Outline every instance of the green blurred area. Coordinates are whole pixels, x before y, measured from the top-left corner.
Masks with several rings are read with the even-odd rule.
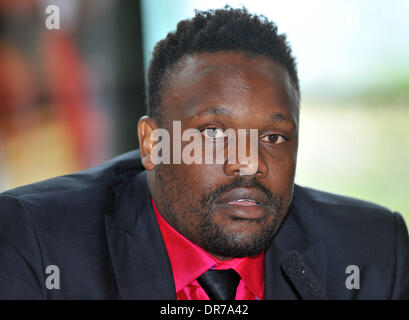
[[[360,86],[351,87],[336,91],[307,93],[301,107],[300,146],[296,183],[373,202],[401,213],[409,226],[409,62],[398,64],[392,57],[390,63],[385,63],[380,69],[372,71],[372,75]]]
[[[376,203],[401,213],[409,225],[409,80],[409,75],[406,81],[399,77],[395,85],[383,86],[373,86],[371,90],[367,88],[359,94],[342,99],[312,99],[302,102],[300,137],[300,147],[296,182],[302,185],[357,198]]]

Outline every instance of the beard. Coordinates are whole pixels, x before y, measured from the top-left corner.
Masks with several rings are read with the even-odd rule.
[[[231,183],[221,185],[214,189],[205,193],[197,200],[192,199],[189,195],[189,191],[181,189],[175,186],[177,179],[174,175],[166,173],[166,177],[171,179],[164,179],[162,170],[159,170],[158,175],[161,187],[166,186],[168,188],[161,188],[166,195],[166,199],[183,199],[182,206],[171,200],[166,201],[162,207],[160,212],[168,223],[181,234],[192,242],[211,254],[223,257],[239,257],[254,256],[266,250],[269,246],[284,218],[289,204],[285,203],[283,197],[273,193],[262,185],[256,179],[243,176],[239,176]],[[269,214],[250,223],[257,224],[258,231],[256,233],[246,234],[242,232],[229,231],[226,227],[217,223],[216,214],[216,202],[219,197],[236,188],[256,188],[265,193],[268,199],[267,207]],[[240,218],[227,217],[232,223]],[[193,214],[195,223],[191,223],[192,216]],[[240,221],[244,224],[250,222]]]
[[[275,234],[281,221],[279,217],[283,216],[283,198],[274,194],[263,186],[255,179],[250,179],[240,176],[230,184],[220,186],[215,190],[203,196],[201,200],[201,208],[211,208],[203,215],[198,227],[198,232],[206,241],[201,242],[200,246],[207,251],[225,257],[238,257],[253,256],[258,254],[267,249]],[[248,235],[243,235],[239,233],[227,232],[220,225],[215,222],[215,215],[214,204],[219,196],[236,188],[256,188],[265,193],[269,199],[267,206],[271,209],[268,216],[258,219],[254,223],[259,225],[260,229],[256,234]]]

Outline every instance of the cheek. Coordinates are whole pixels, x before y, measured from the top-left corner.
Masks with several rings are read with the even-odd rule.
[[[160,188],[166,193],[169,193],[165,191],[170,187],[175,191],[172,193],[177,193],[179,197],[184,199],[188,202],[198,202],[202,196],[215,188],[218,184],[217,182],[223,173],[223,165],[197,165],[195,164],[189,165],[183,164],[171,165],[162,165],[161,171],[163,171]]]
[[[266,178],[266,185],[272,192],[283,196],[287,199],[287,195],[292,188],[294,182],[296,166],[296,153],[290,152],[285,153],[272,155],[268,153],[267,160],[268,170],[268,174]]]
[[[223,177],[224,173],[223,169],[223,165],[211,164],[194,164],[190,165],[181,165],[179,169],[181,175],[187,179],[185,180],[190,182],[188,187],[193,187],[197,192],[202,193],[207,193],[205,192],[219,183],[216,182]]]

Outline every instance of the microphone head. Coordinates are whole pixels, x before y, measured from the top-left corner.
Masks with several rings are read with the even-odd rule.
[[[300,295],[302,299],[307,300],[318,300],[323,299],[323,294],[313,276],[309,270],[305,265],[300,254],[296,251],[289,251],[282,257],[281,262],[282,267],[285,274],[290,279]]]

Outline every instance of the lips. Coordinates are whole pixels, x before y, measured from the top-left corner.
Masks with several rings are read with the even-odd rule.
[[[253,188],[237,188],[221,196],[216,202],[220,209],[228,215],[236,219],[247,220],[252,221],[262,218],[268,214],[268,210],[266,206],[268,203],[268,198],[265,193],[257,189]]]
[[[221,204],[228,204],[240,206],[265,206],[268,202],[268,198],[265,193],[255,188],[236,188],[225,194],[220,197],[217,202]]]
[[[257,201],[250,199],[240,199],[236,200],[228,202],[228,204],[232,205],[241,206],[249,207],[254,206],[260,206],[260,205]]]

